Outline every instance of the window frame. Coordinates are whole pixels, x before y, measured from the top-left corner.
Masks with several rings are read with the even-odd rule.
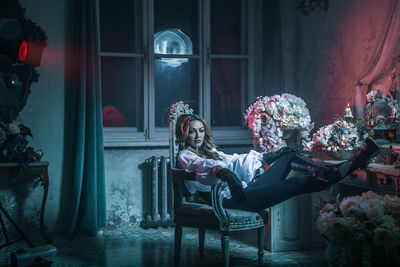
[[[246,12],[247,54],[237,55],[230,55],[226,54],[220,55],[211,53],[211,0],[197,0],[198,6],[198,29],[199,49],[197,55],[163,55],[154,53],[154,0],[141,0],[142,6],[142,49],[141,53],[126,53],[104,52],[100,50],[100,0],[97,0],[97,5],[96,9],[98,21],[97,25],[98,29],[98,44],[100,64],[102,57],[112,56],[117,57],[132,57],[142,59],[143,73],[143,131],[139,131],[133,127],[103,127],[104,147],[141,147],[168,146],[168,141],[169,129],[155,127],[155,89],[154,85],[155,77],[154,69],[155,59],[163,57],[172,57],[197,58],[199,66],[199,94],[198,99],[199,103],[199,115],[203,117],[210,126],[211,102],[211,65],[213,59],[247,59],[246,86],[242,93],[241,103],[243,111],[255,98],[255,25],[257,13],[255,7],[255,0],[242,0],[247,6]],[[252,134],[250,130],[244,128],[244,126],[226,126],[224,127],[211,127],[214,137],[214,142],[218,145],[252,145]]]

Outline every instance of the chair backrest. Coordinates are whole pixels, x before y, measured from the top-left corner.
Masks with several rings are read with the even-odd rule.
[[[186,104],[183,103],[183,101],[180,101],[171,106],[169,117],[169,149],[171,172],[171,176],[173,184],[174,194],[174,207],[178,206],[184,201],[195,200],[196,196],[189,193],[184,185],[183,179],[180,179],[180,177],[186,179],[190,176],[195,177],[193,173],[190,175],[183,170],[175,170],[177,167],[177,158],[179,151],[179,146],[176,142],[176,138],[175,131],[177,120],[181,114],[193,114],[193,110]]]
[[[188,105],[183,103],[183,101],[180,101],[172,105],[169,114],[169,150],[171,167],[173,168],[177,167],[176,165],[176,161],[179,150],[179,146],[176,143],[175,127],[178,117],[183,114],[193,114],[193,109],[191,109]]]

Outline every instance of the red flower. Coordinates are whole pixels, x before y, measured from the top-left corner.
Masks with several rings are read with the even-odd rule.
[[[108,106],[103,107],[102,111],[103,121],[103,126],[108,127],[124,127],[128,126],[128,123],[124,116],[123,116],[117,108],[111,105],[106,105]]]
[[[267,123],[268,119],[268,118],[267,114],[263,113],[260,114],[261,122],[263,123]]]

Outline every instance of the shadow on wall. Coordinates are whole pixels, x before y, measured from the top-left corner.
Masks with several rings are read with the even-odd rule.
[[[42,199],[43,193],[43,189],[40,185],[40,178],[32,179],[28,177],[23,177],[19,176],[17,180],[13,179],[2,179],[0,182],[0,201],[3,206],[12,219],[21,229],[24,233],[28,235],[39,233],[40,225],[39,227],[40,213],[40,202],[36,201],[36,199]],[[1,213],[7,233],[11,240],[15,237],[19,235],[15,229]]]

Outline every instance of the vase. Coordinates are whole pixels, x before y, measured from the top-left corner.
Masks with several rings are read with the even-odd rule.
[[[372,240],[364,241],[347,240],[347,241],[334,242],[328,241],[327,255],[330,265],[335,266],[369,266],[373,267],[388,266],[399,266],[399,257],[395,258],[399,251],[393,249],[389,250],[382,246],[376,245]]]
[[[350,160],[359,150],[360,149],[356,148],[352,150],[339,150],[335,152],[333,151],[328,151],[328,154],[335,159],[340,160]]]
[[[294,148],[298,148],[297,137],[297,130],[285,130],[283,131],[282,140],[284,140],[286,142],[286,146]]]

